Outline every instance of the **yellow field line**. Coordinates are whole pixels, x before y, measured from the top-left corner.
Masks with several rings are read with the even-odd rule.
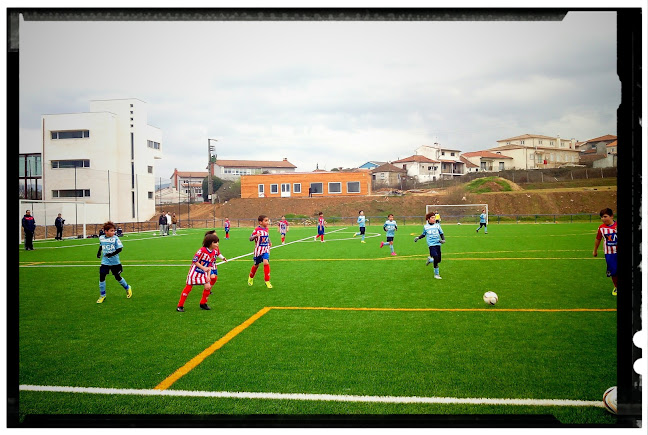
[[[219,349],[261,317],[267,313],[272,308],[266,307],[249,318],[244,322],[230,331],[224,336],[188,362],[156,386],[155,389],[160,390],[165,390],[171,386],[176,381],[189,372],[214,352]]]
[[[605,309],[587,308],[563,309],[511,309],[483,308],[365,308],[343,307],[269,307],[270,309],[283,310],[322,310],[345,311],[408,311],[431,312],[476,312],[487,311],[510,312],[614,312],[618,310],[612,308]]]

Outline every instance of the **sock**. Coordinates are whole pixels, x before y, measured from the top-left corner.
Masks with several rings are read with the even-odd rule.
[[[204,288],[202,295],[202,297],[200,301],[200,304],[206,304],[207,302],[208,297],[210,293],[210,290],[205,290]]]
[[[188,296],[192,289],[192,285],[187,284],[183,290],[181,294],[181,297],[178,303],[178,307],[183,307],[186,300]]]
[[[258,265],[253,265],[250,272],[249,276],[250,278],[254,278],[255,275],[258,268]]]
[[[264,264],[264,280],[267,281],[265,282],[270,281],[270,268],[269,264]]]
[[[617,288],[617,276],[612,276],[611,278],[613,282],[615,288]]]
[[[120,286],[121,284],[123,288],[128,289],[128,285],[124,278],[122,278],[119,282]]]
[[[212,275],[210,280],[212,287],[215,284],[218,278],[218,276],[216,275]]]
[[[434,273],[435,275],[439,275],[439,268],[437,267],[435,268],[434,269]]]
[[[321,241],[324,241],[324,235],[321,235]]]
[[[365,234],[362,234],[362,240],[363,242],[365,238]]]
[[[390,244],[390,249],[393,254],[394,250],[393,244]]]
[[[282,236],[281,239],[282,243],[286,242],[285,241],[285,237]]]
[[[105,281],[101,282],[99,284],[100,293],[101,297],[105,297],[106,295],[106,285]]]

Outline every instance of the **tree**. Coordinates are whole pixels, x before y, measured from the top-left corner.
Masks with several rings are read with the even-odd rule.
[[[224,180],[214,176],[212,176],[212,192],[216,192],[223,184]],[[207,196],[209,191],[208,188],[208,177],[205,177],[202,182],[202,187],[203,197],[206,201],[208,200]]]

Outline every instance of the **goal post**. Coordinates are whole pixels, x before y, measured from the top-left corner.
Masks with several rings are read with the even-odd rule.
[[[75,233],[82,229],[83,238],[86,238],[87,207],[85,202],[79,201],[34,200],[29,200],[21,199],[19,202],[19,244],[23,244],[22,218],[25,214],[26,210],[30,210],[31,214],[34,218],[36,225],[36,235],[38,239],[52,238],[56,235],[55,222],[59,212],[65,220],[65,226],[69,235],[70,227],[81,227],[76,229]],[[76,237],[80,234],[73,234]]]
[[[447,205],[426,205],[426,215],[432,212],[436,212],[440,215],[441,223],[471,224],[476,222],[479,223],[479,217],[483,210],[485,210],[486,218],[486,223],[488,224],[489,213],[488,210],[488,204],[449,204]]]

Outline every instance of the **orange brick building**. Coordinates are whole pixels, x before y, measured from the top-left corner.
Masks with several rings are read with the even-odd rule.
[[[369,171],[362,170],[358,171],[331,172],[321,171],[302,173],[284,173],[241,176],[241,198],[276,197],[308,197],[310,187],[313,197],[334,196],[363,196],[371,194],[371,175]]]

